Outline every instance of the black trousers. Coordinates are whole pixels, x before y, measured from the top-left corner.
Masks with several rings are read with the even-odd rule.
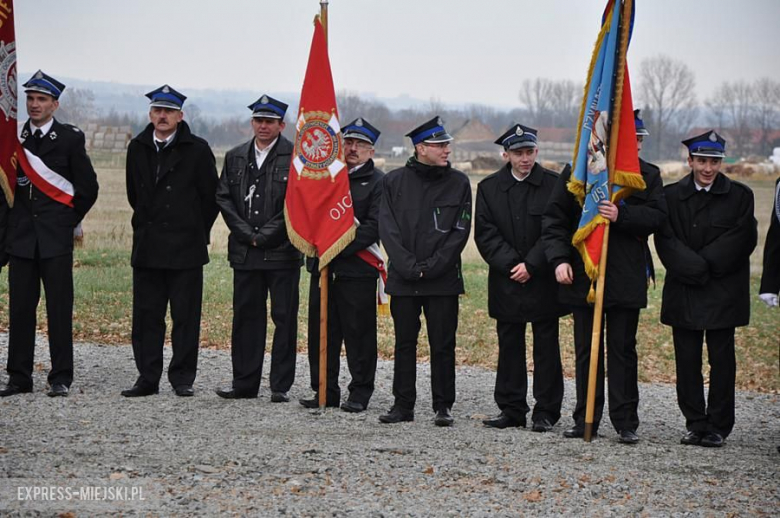
[[[393,393],[395,400],[395,406],[405,410],[413,411],[416,400],[416,357],[418,337],[421,327],[420,314],[424,312],[429,339],[432,397],[434,411],[452,407],[455,400],[455,353],[459,303],[457,294],[449,296],[393,296],[390,303],[396,336],[394,364]]]
[[[526,423],[526,415],[529,409],[526,399],[528,386],[526,360],[525,322],[519,323],[497,321],[499,353],[494,398],[500,410],[509,417],[521,423]],[[534,372],[533,393],[536,402],[532,416],[533,421],[547,419],[553,424],[559,421],[563,397],[563,380],[559,341],[559,325],[557,317],[532,323]]]
[[[173,354],[168,370],[168,380],[172,386],[192,385],[196,377],[201,317],[203,278],[203,267],[182,270],[147,268],[133,268],[133,302],[132,341],[134,356],[139,375],[138,385],[158,388],[163,368],[163,349],[166,330],[165,317],[169,303],[172,323],[171,341]]]
[[[701,432],[714,431],[726,438],[732,430],[735,422],[735,384],[736,370],[735,347],[735,328],[711,330],[691,330],[674,327],[673,336],[676,359],[677,388],[678,404],[686,420],[686,426],[688,430]],[[710,368],[710,377],[709,390],[706,408],[704,397],[704,385],[702,373],[702,350],[705,334]]]
[[[329,284],[328,320],[327,379],[326,404],[337,405],[341,395],[338,380],[340,368],[340,355],[342,343],[344,343],[351,380],[348,386],[349,394],[348,399],[362,404],[367,407],[374,390],[375,377],[377,362],[377,325],[376,298],[377,280],[370,278],[351,278],[339,277],[334,279],[332,275]],[[308,352],[310,371],[311,387],[315,392],[319,389],[320,297],[319,282],[320,278],[319,271],[311,276],[311,283],[309,295],[308,334]]]
[[[636,334],[639,317],[639,309],[627,308],[607,308],[601,325],[606,326],[607,366],[609,379],[608,394],[610,421],[615,429],[636,431],[639,425],[638,410],[638,366],[636,350]],[[576,403],[573,417],[576,425],[584,426],[585,420],[593,319],[593,308],[575,308],[573,312],[576,365]],[[602,415],[604,403],[604,364],[603,360],[604,332],[603,327],[599,349],[598,375],[593,428],[597,432]]]
[[[10,383],[24,389],[31,389],[36,329],[36,312],[40,298],[41,282],[46,293],[46,303],[51,369],[48,375],[49,385],[62,384],[70,387],[73,379],[73,351],[72,332],[73,300],[72,253],[44,259],[39,258],[29,259],[14,256],[10,256],[9,273],[9,338],[7,368]]]
[[[300,268],[285,269],[251,270],[234,270],[234,281],[232,343],[233,388],[239,391],[254,394],[258,393],[261,381],[267,333],[267,300],[270,292],[271,317],[275,327],[272,344],[270,378],[271,392],[288,392],[294,382],[296,358]]]

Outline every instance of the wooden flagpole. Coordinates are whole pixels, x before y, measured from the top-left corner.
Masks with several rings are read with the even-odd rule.
[[[596,288],[596,298],[594,308],[590,360],[587,392],[584,437],[585,442],[591,442],[594,419],[598,370],[598,363],[600,359],[600,348],[603,313],[603,302],[610,227],[610,223],[608,219],[605,224]],[[625,62],[625,55],[629,32],[632,7],[632,0],[625,0],[619,24],[618,56],[615,66],[615,86],[611,103],[612,108],[608,149],[608,181],[607,188],[611,198],[614,171],[616,162],[619,125],[613,123],[620,118],[619,112],[622,99],[622,90]],[[622,4],[624,0],[614,0]]]
[[[318,401],[320,410],[324,411],[326,406],[327,388],[327,361],[328,339],[328,306],[329,264],[320,270],[320,328],[319,351],[319,370]],[[320,18],[325,35],[326,45],[328,34],[328,0],[320,0]]]

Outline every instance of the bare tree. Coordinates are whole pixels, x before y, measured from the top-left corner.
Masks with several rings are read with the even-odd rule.
[[[645,107],[645,115],[651,131],[655,136],[652,140],[655,158],[671,156],[679,145],[678,140],[687,133],[695,120],[696,112],[695,78],[693,73],[686,64],[664,55],[643,60],[640,66],[640,79],[639,98]]]
[[[527,79],[523,81],[519,94],[519,99],[521,103],[527,111],[529,119],[527,124],[538,127],[549,126],[552,118],[551,114],[553,83],[551,80],[543,78],[537,78],[532,80]]]
[[[82,125],[88,122],[95,120],[98,114],[94,102],[95,98],[94,91],[87,89],[72,88],[64,91],[60,99],[60,107],[57,117],[67,122],[77,125]]]
[[[752,129],[753,97],[753,90],[750,84],[740,81],[731,83],[727,81],[721,84],[715,91],[707,105],[717,107],[714,112],[722,114],[724,125],[724,131],[728,133],[732,140],[731,144],[737,157],[749,154]]]
[[[583,93],[583,85],[570,80],[561,80],[552,82],[550,94],[550,108],[552,119],[551,126],[556,127],[571,127],[576,126]]]
[[[765,156],[771,154],[771,148],[772,144],[769,140],[769,134],[780,126],[780,82],[767,78],[763,78],[756,81],[753,87],[754,99],[754,123],[760,133],[760,142],[758,152]]]

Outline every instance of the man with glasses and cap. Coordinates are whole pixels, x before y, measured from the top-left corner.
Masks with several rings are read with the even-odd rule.
[[[252,139],[232,149],[226,154],[217,192],[217,202],[230,232],[228,243],[228,259],[234,273],[232,344],[233,379],[231,386],[217,389],[216,394],[225,399],[257,398],[260,387],[267,331],[266,302],[270,292],[272,319],[275,327],[271,355],[270,384],[272,402],[289,402],[288,394],[295,376],[300,269],[303,257],[288,239],[284,215],[284,205],[293,144],[281,134],[285,126],[284,118],[288,105],[266,95],[247,107],[251,110]]]
[[[430,349],[432,400],[436,426],[452,426],[454,421],[451,412],[455,399],[455,356],[459,295],[465,293],[461,265],[461,253],[467,242],[471,225],[471,188],[469,178],[463,173],[451,167],[448,160],[452,138],[447,132],[440,117],[435,117],[408,133],[415,150],[405,166],[388,173],[383,183],[378,232],[389,258],[387,293],[392,296],[390,305],[395,329],[395,346],[393,392],[395,402],[390,411],[379,418],[382,423],[413,421],[416,398],[416,355],[421,311],[425,313]]]
[[[208,250],[210,231],[218,213],[215,196],[217,183],[215,160],[207,142],[191,133],[182,110],[186,97],[167,84],[145,95],[150,99],[149,125],[129,143],[127,154],[126,179],[128,201],[132,208],[133,243],[131,261],[133,269],[133,304],[132,337],[133,352],[139,376],[133,387],[121,392],[124,397],[141,397],[158,393],[163,367],[163,347],[166,331],[165,316],[170,303],[172,326],[171,338],[173,355],[168,370],[168,379],[177,396],[193,396],[197,366],[203,285],[203,266],[209,262]]]
[[[498,416],[483,421],[484,426],[501,429],[526,426],[527,400],[526,342],[525,337],[526,324],[530,322],[533,330],[533,349],[534,371],[533,392],[536,403],[532,415],[533,431],[548,432],[559,419],[563,397],[563,380],[559,341],[559,316],[567,313],[556,299],[557,286],[554,273],[545,256],[541,235],[542,214],[558,178],[557,174],[544,168],[536,161],[538,150],[536,129],[516,124],[494,142],[504,148],[503,156],[506,165],[479,183],[475,211],[475,241],[481,255],[489,265],[488,288],[489,315],[496,320],[499,352],[494,398],[501,412]]]
[[[355,239],[329,264],[328,350],[326,406],[335,407],[339,406],[341,396],[338,379],[340,367],[340,354],[342,341],[345,347],[348,367],[352,379],[348,386],[349,396],[341,405],[343,411],[355,413],[365,411],[373,393],[377,358],[377,280],[380,272],[358,254],[379,243],[378,224],[383,172],[375,167],[373,161],[374,147],[381,132],[364,119],[359,117],[342,128],[346,164],[349,169],[350,190],[357,227]],[[316,392],[312,399],[300,399],[300,404],[307,408],[317,408],[319,404],[317,391],[319,387],[319,343],[320,297],[318,260],[309,258],[306,265],[310,271],[308,352],[312,390]]]
[[[599,204],[599,214],[610,221],[610,233],[605,285],[603,319],[605,330],[601,337],[597,375],[593,436],[597,434],[605,402],[603,349],[606,341],[606,362],[608,374],[608,398],[610,422],[617,433],[619,443],[633,445],[640,441],[637,431],[639,425],[638,406],[639,402],[637,345],[636,336],[641,308],[647,307],[648,273],[651,269],[647,252],[647,238],[660,229],[667,217],[661,177],[657,169],[642,166],[641,173],[646,187],[616,204],[606,199]],[[591,285],[580,254],[572,244],[572,237],[578,228],[583,209],[567,187],[572,172],[568,165],[561,174],[545,209],[542,238],[547,257],[555,271],[559,301],[572,309],[574,327],[576,403],[573,414],[574,426],[563,432],[565,438],[580,438],[584,436],[594,309],[586,300]]]
[[[48,375],[49,396],[67,396],[73,380],[73,356],[72,327],[74,292],[72,275],[74,231],[96,201],[98,193],[97,177],[86,151],[84,134],[74,126],[61,123],[54,118],[65,85],[39,70],[24,86],[28,116],[20,136],[24,153],[16,172],[16,186],[13,205],[0,196],[0,211],[8,217],[3,262],[9,261],[9,331],[7,369],[9,380],[0,397],[31,392],[36,328],[36,315],[42,284],[45,291],[51,369]]]
[[[691,173],[683,179],[664,188],[669,217],[661,232],[655,235],[656,249],[666,269],[661,315],[661,322],[672,327],[676,361],[678,403],[686,421],[687,432],[681,440],[681,444],[720,447],[733,428],[735,421],[735,328],[749,324],[750,306],[750,256],[757,243],[757,223],[754,217],[754,199],[752,191],[746,186],[730,179],[720,172],[725,152],[725,140],[713,130],[683,141],[689,152],[688,161]],[[702,369],[702,349],[704,340],[707,344],[710,373],[708,401],[705,405]]]

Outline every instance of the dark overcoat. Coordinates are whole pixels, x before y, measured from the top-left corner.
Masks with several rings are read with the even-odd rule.
[[[664,188],[669,210],[668,222],[655,237],[656,249],[666,269],[661,316],[662,323],[675,327],[694,330],[720,329],[748,325],[750,312],[749,258],[757,243],[757,223],[754,217],[754,199],[752,191],[745,185],[731,180],[723,174],[718,174],[708,194],[696,192],[692,173],[679,181]]]
[[[488,285],[488,306],[490,316],[500,321],[513,322],[532,322],[561,316],[565,311],[557,301],[557,285],[554,272],[546,258],[541,240],[542,218],[546,204],[556,183],[558,175],[536,163],[529,174],[521,184],[514,178],[509,164],[482,180],[478,186],[475,210],[475,229],[474,238],[479,251],[489,266]],[[523,261],[531,277],[526,283],[520,283],[510,279],[511,269]],[[525,207],[519,208],[512,198],[519,195],[518,189],[526,189]]]

